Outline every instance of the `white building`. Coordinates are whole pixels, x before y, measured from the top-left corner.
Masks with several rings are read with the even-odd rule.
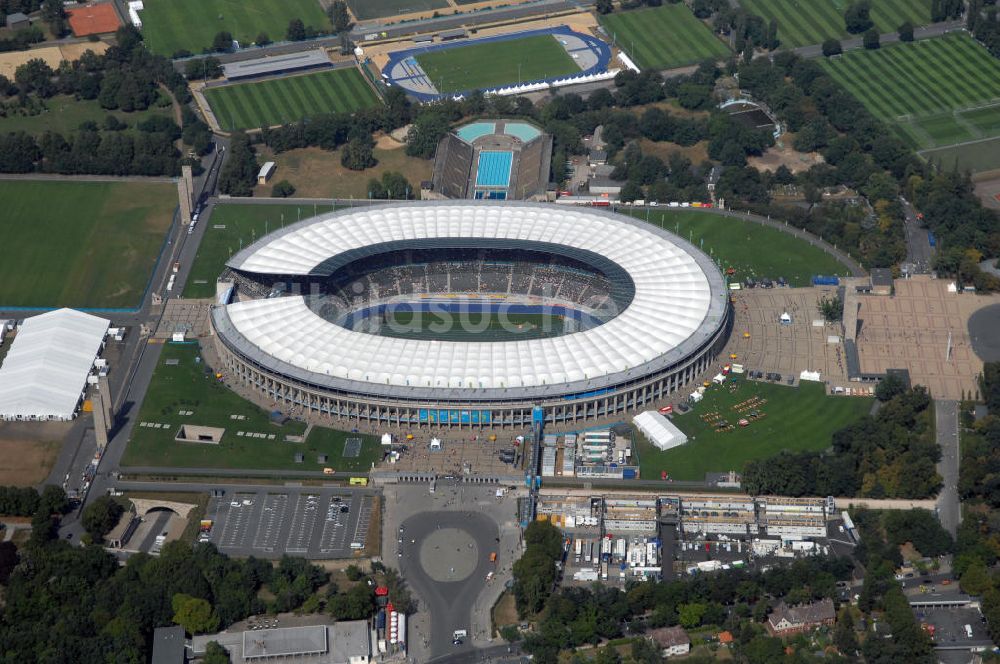
[[[633,418],[634,424],[650,441],[656,447],[662,451],[682,445],[688,441],[687,436],[667,418],[663,415],[655,411],[644,411]]]
[[[203,656],[209,641],[216,641],[228,651],[232,664],[247,664],[276,660],[293,664],[368,664],[372,661],[371,630],[367,621],[340,621],[331,625],[321,625],[277,628],[242,632],[222,632],[215,634],[194,636],[191,642],[191,653],[196,656]]]
[[[0,370],[0,419],[29,421],[56,420],[70,420],[74,418],[85,394],[87,379],[102,348],[109,325],[107,320],[70,309],[62,309],[26,319],[14,340]]]

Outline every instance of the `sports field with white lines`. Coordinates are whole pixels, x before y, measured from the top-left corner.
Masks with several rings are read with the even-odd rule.
[[[791,48],[821,43],[828,38],[842,38],[848,36],[845,24],[844,14],[851,0],[741,0],[741,6],[752,13],[762,17],[767,21],[774,19],[778,21],[778,37],[782,46]],[[879,33],[895,32],[903,22],[908,21],[917,26],[929,24],[931,0],[870,0],[870,17]]]
[[[659,7],[618,12],[598,17],[609,39],[630,56],[640,68],[662,70],[693,64],[708,59],[718,60],[726,58],[730,52],[726,44],[713,34],[707,25],[695,17],[685,4],[665,5]]]
[[[204,94],[223,130],[249,129],[288,123],[323,113],[350,112],[380,104],[379,96],[356,68],[344,68],[303,75],[272,79],[260,82],[238,84],[206,89]]]
[[[865,105],[871,113],[891,126],[897,127],[901,134],[917,148],[932,148],[1000,136],[1000,62],[984,48],[965,34],[951,34],[943,37],[890,46],[877,50],[859,50],[822,61],[824,68],[842,85]]]

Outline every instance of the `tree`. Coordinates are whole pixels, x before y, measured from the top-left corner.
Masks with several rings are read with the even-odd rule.
[[[845,26],[847,31],[851,34],[859,34],[868,30],[874,26],[874,24],[870,17],[870,3],[866,0],[859,0],[850,4],[845,12]]]
[[[202,664],[230,664],[231,661],[227,650],[215,641],[210,641],[206,646],[205,654],[201,660]]]
[[[604,15],[612,13],[614,9],[613,2],[612,0],[597,0],[595,7],[598,13]]]
[[[850,612],[849,608],[845,606],[839,612],[836,623],[834,633],[834,643],[841,654],[852,658],[856,653],[858,649],[858,644],[854,628],[854,622]]]
[[[619,195],[619,200],[623,202],[631,202],[637,200],[642,199],[644,195],[641,187],[635,182],[629,179],[622,188]]]
[[[332,616],[338,620],[359,620],[368,618],[375,612],[374,592],[365,584],[357,584],[345,593],[337,593],[332,596],[328,596],[327,607]]]
[[[896,373],[888,373],[877,385],[875,391],[875,395],[878,400],[882,402],[887,402],[906,391],[906,385],[900,376]]]
[[[678,608],[679,621],[682,627],[690,629],[700,625],[706,610],[706,605],[701,603],[681,604]]]
[[[288,180],[282,180],[274,184],[272,191],[272,197],[287,198],[291,196],[295,193],[296,189]]]
[[[81,522],[84,528],[96,542],[100,542],[107,533],[116,525],[124,510],[122,505],[109,496],[105,495],[97,498],[84,509],[81,518]]]
[[[908,21],[906,21],[899,26],[898,31],[900,42],[912,42],[914,39],[914,27],[912,23]]]
[[[827,57],[842,54],[842,46],[840,41],[833,38],[825,40],[822,44],[822,54]]]
[[[364,574],[360,567],[354,564],[348,566],[345,570],[345,575],[349,581],[355,582],[359,582],[364,578]]]
[[[261,31],[257,36],[254,43],[258,46],[265,46],[271,43],[271,40],[268,33]]]
[[[828,297],[824,296],[817,301],[817,306],[824,319],[828,322],[833,322],[842,320],[844,303],[838,296],[832,296]]]
[[[370,136],[366,136],[362,139],[351,139],[343,149],[341,156],[341,164],[347,169],[358,171],[373,167],[378,163],[373,154],[373,149],[374,145]]]
[[[992,587],[992,584],[989,573],[984,563],[980,560],[975,560],[965,571],[961,576],[960,581],[961,590],[967,594],[976,596],[980,596]]]
[[[259,166],[248,136],[242,132],[237,132],[232,135],[229,156],[219,175],[219,188],[222,193],[234,196],[252,196],[254,186],[256,185]]]
[[[69,509],[69,502],[66,493],[62,487],[55,485],[46,485],[43,489],[39,501],[38,513],[47,515],[62,514],[66,513]]]
[[[351,27],[351,23],[347,5],[344,0],[334,0],[329,9],[328,14],[335,33],[342,33],[348,31]]]
[[[290,41],[303,41],[306,37],[306,30],[304,24],[301,19],[291,19],[288,25],[286,33],[286,38]]]
[[[233,38],[231,33],[224,31],[220,31],[214,36],[212,44],[212,50],[218,52],[227,52],[233,49]]]
[[[875,50],[880,48],[880,35],[876,28],[871,28],[864,33],[863,38],[863,45],[866,50]]]
[[[173,596],[171,603],[174,613],[173,622],[184,627],[185,631],[193,635],[195,634],[215,631],[219,625],[219,618],[211,604],[206,600],[182,593],[178,593]]]

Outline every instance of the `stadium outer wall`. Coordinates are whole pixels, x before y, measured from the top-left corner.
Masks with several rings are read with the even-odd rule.
[[[558,394],[546,399],[478,400],[408,400],[381,396],[373,393],[336,391],[311,385],[271,371],[259,365],[228,344],[223,333],[219,335],[214,315],[212,319],[215,347],[223,365],[235,381],[264,399],[299,414],[327,417],[334,423],[402,428],[421,428],[444,427],[464,429],[502,428],[521,429],[531,426],[533,409],[539,405],[544,411],[546,427],[573,429],[619,417],[665,398],[692,383],[716,361],[727,341],[733,325],[732,307],[728,306],[715,332],[704,344],[681,361],[658,372],[583,395]],[[456,414],[440,420],[442,411]],[[491,413],[485,422],[480,414],[484,412]]]

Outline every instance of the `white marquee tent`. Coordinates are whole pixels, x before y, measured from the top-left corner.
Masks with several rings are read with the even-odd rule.
[[[633,418],[634,424],[650,441],[656,447],[662,451],[682,445],[688,441],[687,436],[666,417],[655,411],[644,411]]]
[[[108,320],[70,309],[61,309],[25,319],[0,369],[0,420],[72,420],[86,388],[86,380],[102,347],[109,325]]]

